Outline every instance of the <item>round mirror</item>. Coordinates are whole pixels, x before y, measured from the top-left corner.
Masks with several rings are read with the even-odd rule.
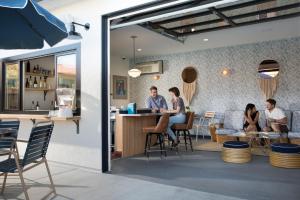
[[[197,78],[197,72],[195,68],[193,67],[186,67],[182,72],[182,80],[186,83],[190,83],[194,82]]]
[[[276,77],[278,75],[279,71],[279,65],[277,61],[273,60],[265,60],[261,62],[259,66],[258,71],[260,78],[266,79],[270,79]]]

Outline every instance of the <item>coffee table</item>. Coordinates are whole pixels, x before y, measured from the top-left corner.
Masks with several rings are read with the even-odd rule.
[[[280,138],[280,134],[276,132],[245,132],[241,131],[231,135],[237,137],[237,139],[246,138],[250,141],[248,141],[250,147],[253,147],[253,142],[256,141],[263,141],[263,143],[259,142],[257,143],[259,148],[263,151],[264,154],[267,154],[266,149],[270,149],[270,139],[276,139]]]

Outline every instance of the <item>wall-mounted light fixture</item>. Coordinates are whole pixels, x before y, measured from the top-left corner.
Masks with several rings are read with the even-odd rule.
[[[160,78],[160,76],[158,75],[156,75],[154,76],[153,77],[154,80],[159,80]]]
[[[68,39],[74,40],[78,40],[83,38],[82,37],[80,33],[78,32],[76,32],[75,25],[81,26],[85,28],[86,32],[88,29],[89,31],[90,25],[89,23],[83,24],[78,23],[74,22],[72,22],[71,25],[69,33]]]
[[[222,76],[227,77],[231,75],[232,75],[232,70],[228,68],[223,68],[221,72]]]

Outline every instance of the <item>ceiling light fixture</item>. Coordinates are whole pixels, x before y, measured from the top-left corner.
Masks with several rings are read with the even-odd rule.
[[[82,35],[78,32],[76,32],[75,25],[78,25],[84,27],[86,31],[89,30],[90,26],[90,24],[89,23],[83,24],[78,23],[74,22],[72,22],[71,25],[69,33],[68,39],[75,40],[77,40],[82,39]]]
[[[135,60],[135,48],[136,50],[135,45],[135,39],[138,37],[136,36],[131,36],[131,37],[133,41],[133,65],[132,69],[128,71],[128,75],[131,77],[136,78],[140,76],[141,74],[141,70],[135,68],[136,61]]]
[[[204,38],[203,41],[206,42],[209,40],[206,38]]]
[[[137,51],[140,52],[143,50],[140,48],[138,48]]]
[[[191,32],[194,32],[195,30],[195,28],[191,28]]]

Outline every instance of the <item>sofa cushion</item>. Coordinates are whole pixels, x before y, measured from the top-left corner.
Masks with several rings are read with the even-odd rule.
[[[246,142],[238,141],[228,141],[223,143],[223,147],[230,148],[239,148],[237,149],[244,148],[248,148],[249,146],[250,145]]]
[[[224,122],[224,128],[227,129],[232,129],[239,130],[243,129],[244,112],[242,111],[225,111]]]
[[[292,127],[292,132],[296,132],[300,133],[300,111],[295,111],[293,112]]]
[[[216,134],[223,135],[229,135],[239,132],[237,130],[231,129],[216,129]]]
[[[289,138],[300,138],[300,132],[289,132],[288,135]]]
[[[295,144],[279,143],[273,143],[275,144],[271,144],[272,151],[282,153],[300,153],[300,146]]]

